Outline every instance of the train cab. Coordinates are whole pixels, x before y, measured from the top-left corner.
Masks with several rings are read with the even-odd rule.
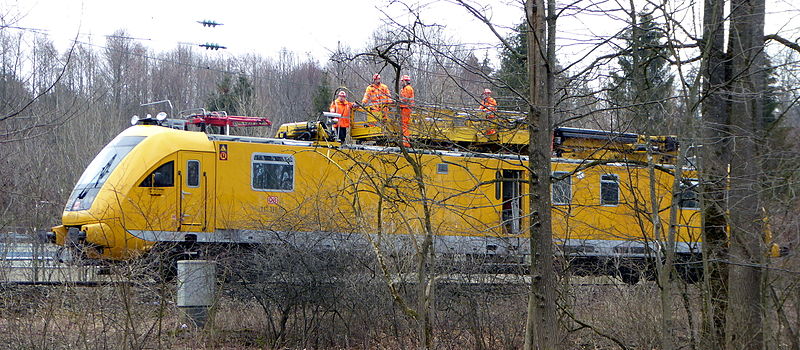
[[[117,260],[129,258],[149,249],[153,243],[128,234],[127,230],[168,231],[195,231],[204,229],[212,218],[213,211],[207,210],[213,176],[215,148],[204,132],[186,132],[151,124],[144,123],[131,127],[124,131],[103,148],[86,169],[71,192],[62,216],[62,225],[52,228],[52,239],[56,244],[77,247],[86,257]]]

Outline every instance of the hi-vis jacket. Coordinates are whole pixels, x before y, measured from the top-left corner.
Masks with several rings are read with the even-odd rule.
[[[367,86],[362,102],[365,107],[371,107],[375,109],[380,109],[389,104],[393,102],[388,88],[385,84],[381,83],[377,88],[373,83]]]
[[[484,98],[483,102],[480,107],[481,111],[492,112],[497,111],[497,103],[495,99],[489,96],[488,96]]]
[[[402,88],[400,92],[400,101],[399,108],[409,108],[413,106],[415,102],[414,99],[414,91],[413,87],[409,84]]]
[[[341,117],[335,126],[338,127],[350,127],[350,118],[352,106],[352,102],[344,101],[340,101],[337,97],[331,104],[329,108],[329,112],[341,114]]]

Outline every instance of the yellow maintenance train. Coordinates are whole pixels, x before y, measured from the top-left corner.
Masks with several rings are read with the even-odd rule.
[[[254,245],[294,241],[312,248],[337,249],[379,237],[384,244],[399,244],[425,233],[425,222],[430,222],[436,254],[451,256],[518,257],[522,262],[528,253],[528,218],[527,157],[516,153],[486,153],[487,148],[521,150],[527,143],[527,131],[511,117],[503,119],[507,127],[495,135],[485,136],[475,124],[453,112],[435,109],[416,113],[412,148],[392,146],[390,129],[363,122],[354,123],[351,140],[340,142],[330,139],[327,120],[281,126],[276,138],[233,136],[226,129],[239,123],[266,125],[266,120],[203,111],[181,120],[166,121],[163,114],[156,118],[143,118],[112,140],[93,160],[78,181],[67,202],[61,225],[52,228],[52,240],[89,259],[122,260],[139,257],[161,245]],[[678,146],[672,137],[652,137],[575,128],[556,128],[554,136],[552,203],[554,241],[567,258],[582,262],[615,261],[641,261],[658,255],[659,240],[666,236],[672,200],[678,200],[676,253],[686,261],[700,256],[700,218],[693,170],[687,168],[681,194],[672,195],[674,161]],[[663,231],[653,234],[651,188],[655,188]],[[654,178],[643,161],[648,154],[660,161]],[[225,129],[221,134],[185,130],[189,125]],[[451,149],[438,149],[447,141]]]

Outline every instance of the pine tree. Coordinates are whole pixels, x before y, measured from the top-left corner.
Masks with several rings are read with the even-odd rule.
[[[314,97],[313,102],[313,109],[312,113],[317,114],[321,112],[328,111],[329,106],[334,97],[329,83],[329,78],[327,72],[323,72],[321,80]]]
[[[625,45],[619,52],[618,62],[619,70],[611,74],[611,82],[608,95],[608,100],[611,107],[616,109],[617,125],[622,124],[633,126],[635,132],[662,132],[666,124],[665,118],[671,104],[668,99],[671,95],[674,76],[670,73],[667,59],[668,53],[663,44],[664,38],[664,30],[654,19],[651,12],[640,12],[638,23],[623,33]]]
[[[767,55],[765,59],[766,66],[764,67],[765,71],[765,82],[762,95],[763,102],[763,113],[760,127],[764,129],[771,129],[778,120],[778,113],[781,106],[781,103],[778,96],[780,89],[778,85],[778,79],[776,73],[776,67],[770,63],[770,59]]]
[[[514,27],[514,32],[505,39],[510,47],[503,47],[499,54],[501,62],[500,68],[492,75],[500,81],[500,86],[497,90],[496,98],[501,110],[510,110],[526,112],[528,107],[525,100],[529,94],[529,85],[527,56],[528,46],[526,33],[527,23],[523,22]],[[567,81],[557,60],[553,69],[554,75],[554,91],[563,91],[567,86]]]
[[[526,28],[527,26],[525,22],[519,24],[515,27],[514,31],[506,40],[511,49],[504,47],[500,53],[500,69],[496,72],[495,77],[501,81],[505,86],[498,89],[498,100],[501,109],[524,110],[528,107],[519,102],[522,98],[528,95],[529,86],[527,68],[527,51]]]
[[[230,75],[225,75],[221,81],[217,85],[217,90],[216,94],[209,97],[207,101],[207,109],[214,111],[226,111],[228,115],[237,115],[245,112],[246,108],[251,101],[254,93],[253,85],[247,77],[243,75],[238,77],[234,85]]]

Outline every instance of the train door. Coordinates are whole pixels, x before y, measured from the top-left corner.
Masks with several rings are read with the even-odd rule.
[[[177,193],[175,179],[176,157],[168,157],[153,166],[133,189],[129,195],[133,206],[129,212],[142,215],[129,215],[126,219],[126,227],[138,230],[162,230],[171,231],[176,228],[176,214],[175,210]]]
[[[504,234],[518,235],[521,231],[522,223],[522,200],[521,196],[522,182],[522,170],[504,170],[497,171],[499,183],[498,194],[500,198],[502,207],[501,214],[501,220]]]
[[[213,216],[214,164],[214,153],[202,152],[179,152],[177,173],[178,197],[178,216],[180,224],[180,231],[202,232],[207,230]]]

